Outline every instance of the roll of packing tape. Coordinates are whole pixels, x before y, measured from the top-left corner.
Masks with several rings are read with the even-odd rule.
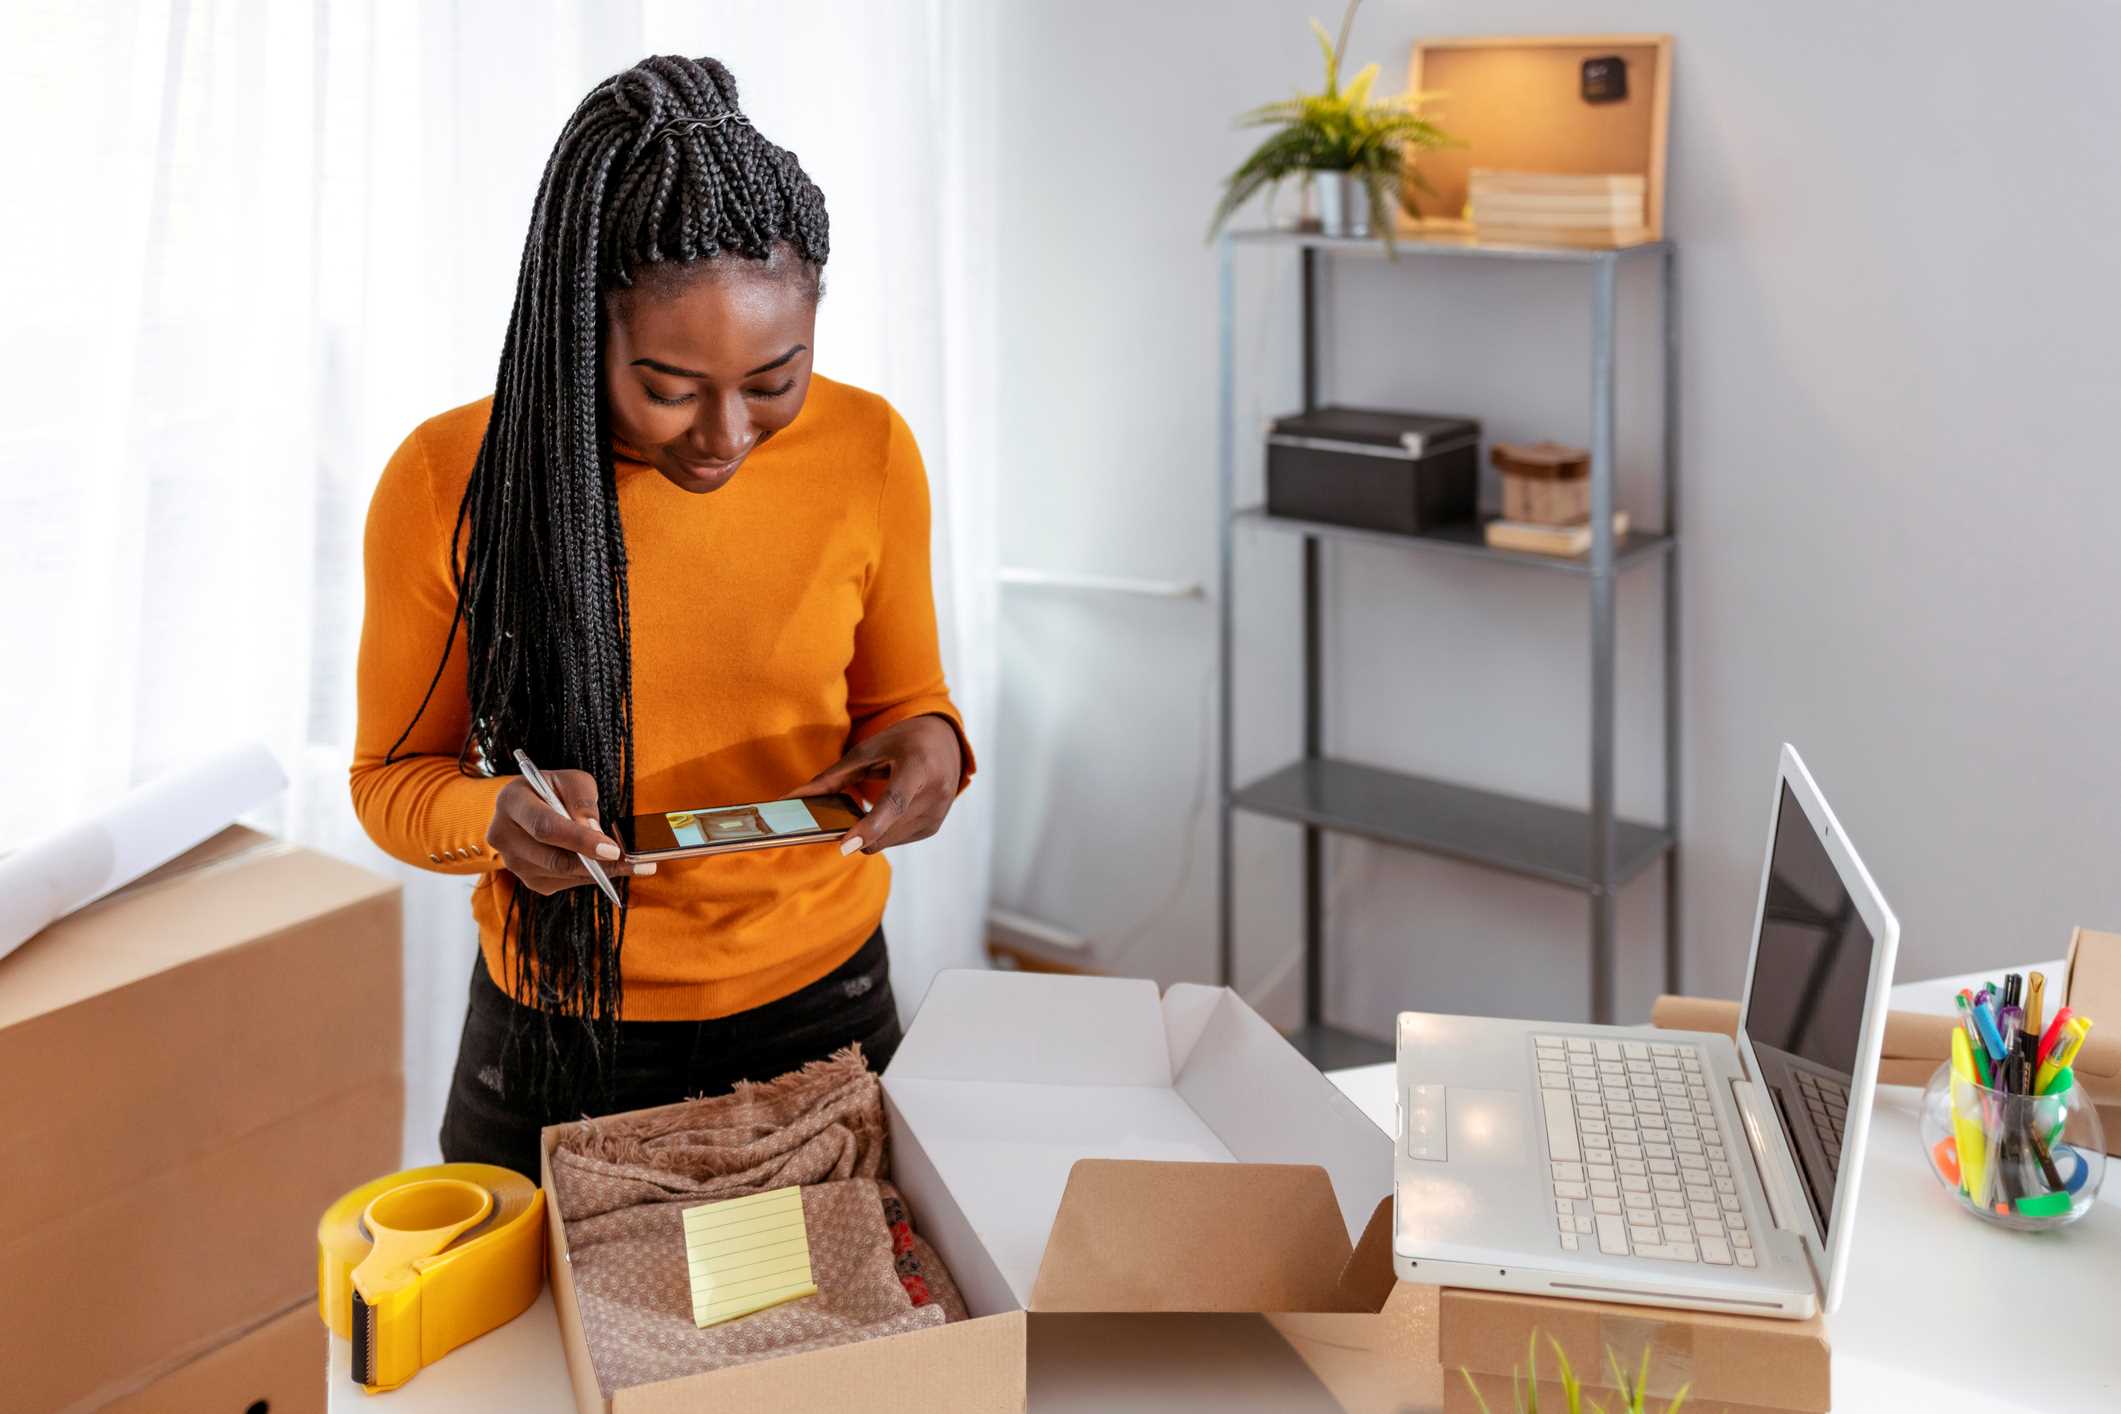
[[[407,1170],[375,1180],[344,1195],[327,1209],[318,1225],[318,1303],[324,1322],[353,1345],[353,1379],[371,1392],[397,1388],[424,1366],[518,1315],[535,1300],[543,1282],[544,1195],[527,1177],[502,1167],[476,1164],[443,1164]]]

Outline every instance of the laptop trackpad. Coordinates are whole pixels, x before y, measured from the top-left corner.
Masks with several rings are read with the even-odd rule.
[[[1522,1092],[1452,1086],[1448,1088],[1448,1146],[1452,1163],[1508,1164],[1521,1162],[1525,1152],[1526,1110]]]

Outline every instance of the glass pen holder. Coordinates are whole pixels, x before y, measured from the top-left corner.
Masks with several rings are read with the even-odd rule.
[[[1949,1062],[1935,1072],[1923,1095],[1920,1130],[1933,1174],[1963,1208],[1988,1222],[2024,1232],[2063,1227],[2083,1216],[2094,1202],[2106,1169],[2105,1139],[2096,1106],[2070,1083],[2053,1094],[2029,1095],[2005,1092],[1954,1078]]]

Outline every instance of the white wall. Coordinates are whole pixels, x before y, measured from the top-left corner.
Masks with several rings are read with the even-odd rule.
[[[1903,977],[2059,953],[2072,922],[2121,924],[2121,673],[2116,240],[2121,214],[2112,57],[2121,51],[2121,6],[1800,0],[1769,6],[1502,0],[1372,1],[1357,24],[1353,58],[1380,61],[1395,92],[1415,34],[1667,31],[1677,36],[1668,221],[1682,268],[1684,937],[1690,990],[1736,991],[1778,742],[1796,741],[1903,921]],[[1006,7],[1003,214],[1004,563],[1214,583],[1215,263],[1201,236],[1220,178],[1249,146],[1228,117],[1318,78],[1304,18],[1331,3],[1055,3]],[[1214,812],[1206,772],[1213,603],[1105,599],[1018,590],[1004,604],[998,901],[1092,936],[1104,966],[1172,980],[1213,974]],[[1338,545],[1328,555],[1329,751],[1580,806],[1587,794],[1587,595],[1568,578]],[[1329,398],[1478,414],[1490,436],[1588,439],[1587,281],[1579,271],[1409,261],[1345,263],[1332,278]],[[1400,1006],[1578,1016],[1588,1007],[1584,901],[1574,893],[1353,841],[1331,846],[1330,1017],[1381,1035]],[[1298,747],[1295,542],[1260,534],[1239,542],[1239,778],[1283,764]],[[1290,1019],[1299,931],[1296,829],[1240,817],[1240,983]],[[1622,812],[1658,818],[1660,584],[1653,568],[1621,582],[1619,789]],[[1297,405],[1294,257],[1264,252],[1241,260],[1241,427]],[[1621,503],[1650,514],[1657,419],[1654,286],[1632,277],[1622,288]],[[1622,1017],[1642,1016],[1655,989],[1663,893],[1652,870],[1621,901]]]

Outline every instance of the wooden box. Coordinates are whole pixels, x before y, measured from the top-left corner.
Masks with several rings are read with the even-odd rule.
[[[1639,35],[1521,36],[1427,39],[1414,44],[1408,78],[1408,91],[1433,95],[1423,113],[1463,145],[1420,153],[1415,160],[1433,195],[1409,185],[1406,196],[1421,216],[1406,223],[1413,234],[1472,233],[1465,216],[1471,170],[1567,174],[1636,174],[1645,178],[1644,221],[1647,240],[1663,239],[1672,43],[1669,35]],[[1625,61],[1627,96],[1616,101],[1590,103],[1581,96],[1582,66],[1586,60],[1612,57]]]

